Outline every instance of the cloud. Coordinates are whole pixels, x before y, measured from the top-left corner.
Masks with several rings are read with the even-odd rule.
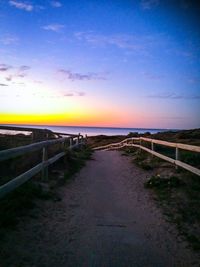
[[[85,96],[85,92],[81,92],[73,91],[72,92],[68,92],[64,94],[65,97],[69,97],[78,96]]]
[[[17,44],[19,40],[18,38],[10,35],[6,35],[0,38],[0,43],[3,43],[1,44],[6,45]]]
[[[120,48],[127,48],[132,49],[137,47],[137,45],[135,41],[134,43],[133,36],[127,35],[119,35],[121,34],[116,35],[112,35],[108,36],[100,34],[96,34],[92,32],[78,32],[74,34],[76,38],[81,41],[85,41],[92,44],[97,45],[101,45],[103,46],[108,45],[112,45],[116,46]]]
[[[140,4],[142,9],[147,10],[151,9],[155,7],[159,4],[160,1],[158,0],[141,0]]]
[[[6,81],[11,81],[13,77],[14,76],[10,75],[6,77],[5,76]]]
[[[140,35],[120,34],[116,34],[108,35],[100,34],[90,31],[86,32],[78,32],[74,33],[74,37],[81,42],[85,42],[90,44],[94,46],[100,46],[102,47],[113,46],[123,50],[127,50],[131,52],[136,52],[145,55],[149,55],[149,54],[148,50],[156,47],[160,47],[164,43],[165,46],[166,44],[166,36],[162,35],[163,34],[147,35]],[[164,41],[163,43],[163,39],[164,37]]]
[[[38,84],[42,84],[44,82],[35,80],[34,83]]]
[[[200,83],[200,78],[196,77],[190,77],[192,78],[188,78],[188,82],[196,84],[196,83]]]
[[[107,79],[103,76],[97,73],[86,73],[86,74],[71,72],[70,70],[60,69],[57,71],[62,74],[69,80],[73,81],[80,80],[78,81],[82,80],[80,81],[87,80],[105,80]]]
[[[23,65],[17,68],[17,72],[13,75],[12,76],[12,77],[16,77],[23,78],[26,76],[27,76],[27,71],[31,69],[31,67],[26,65]]]
[[[85,92],[78,92],[78,96],[85,96],[86,95]]]
[[[24,77],[28,75],[25,73],[18,73],[20,74],[16,74],[15,77],[25,78]]]
[[[66,26],[62,24],[48,24],[50,25],[43,26],[42,29],[50,31],[59,32]]]
[[[34,6],[34,9],[37,11],[43,10],[47,9],[43,6],[41,5],[38,5]]]
[[[26,65],[23,65],[19,67],[19,71],[26,71],[30,69],[31,69],[31,67]]]
[[[0,72],[4,72],[7,71],[12,68],[12,66],[5,64],[0,64]]]
[[[144,75],[146,79],[153,80],[160,80],[165,76],[161,75],[158,75],[147,72],[143,72],[142,74]]]
[[[0,86],[8,86],[8,84],[0,83]]]
[[[11,66],[7,64],[0,64],[0,72],[4,72],[6,73],[5,80],[9,82],[13,80],[13,78],[17,77],[20,78],[25,78],[23,77],[27,76],[27,71],[31,69],[31,67],[26,65],[22,65],[18,67]],[[9,70],[11,69],[12,70],[11,73]],[[8,70],[9,72],[7,72]]]
[[[58,1],[51,1],[51,6],[57,8],[61,7],[63,5]]]
[[[23,85],[25,85],[25,83],[21,82],[12,82],[12,84]]]
[[[28,4],[24,2],[12,0],[8,2],[10,3],[9,4],[12,6],[13,6],[18,9],[24,10],[28,12],[32,11],[33,9],[33,5],[29,4]]]
[[[159,116],[154,118],[156,118],[156,119],[171,120],[185,120],[186,118],[187,117],[177,116]]]
[[[200,99],[200,95],[184,95],[173,93],[165,93],[161,94],[153,94],[146,96],[149,98],[165,99],[192,99],[190,100],[195,99],[193,100],[197,99]]]

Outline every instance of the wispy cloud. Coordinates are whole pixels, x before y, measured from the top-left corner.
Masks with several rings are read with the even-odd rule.
[[[30,69],[31,69],[31,67],[26,65],[23,65],[19,67],[19,71],[26,71]]]
[[[136,52],[144,55],[148,55],[148,50],[162,45],[163,43],[166,44],[167,39],[166,36],[162,35],[163,34],[155,35],[140,35],[120,34],[116,34],[108,35],[100,34],[90,31],[86,32],[78,32],[74,33],[75,38],[81,42],[85,42],[90,44],[94,46],[99,46],[104,47],[111,46],[115,47],[132,52]],[[164,43],[163,40],[164,38]]]
[[[33,9],[33,5],[23,2],[14,0],[10,0],[12,1],[9,1],[9,3],[12,7],[13,6],[18,9],[24,10],[28,12],[32,11]]]
[[[3,43],[1,44],[6,45],[17,44],[19,40],[17,37],[9,35],[4,35],[6,36],[2,36],[0,39],[0,43]]]
[[[50,3],[52,7],[58,8],[63,6],[62,5],[61,2],[57,1],[51,1]]]
[[[34,83],[38,84],[42,84],[44,82],[35,80]]]
[[[187,117],[177,116],[158,116],[154,117],[155,119],[170,120],[185,120],[186,118]]]
[[[151,94],[146,96],[149,98],[165,99],[195,99],[193,100],[197,99],[200,99],[200,95],[186,95],[182,94],[170,93],[166,92],[168,93],[158,94]]]
[[[142,9],[147,10],[151,9],[155,7],[159,4],[160,1],[158,0],[141,0],[140,4]]]
[[[8,84],[0,83],[0,86],[8,86]]]
[[[26,85],[25,84],[24,82],[12,82],[12,84],[22,85]]]
[[[11,75],[9,75],[5,77],[5,80],[9,82],[10,81],[12,81],[13,76]]]
[[[58,72],[63,75],[64,75],[65,78],[69,80],[74,81],[79,80],[77,81],[89,80],[87,81],[92,80],[107,80],[105,79],[107,78],[102,75],[98,73],[87,73],[85,74],[73,72],[69,70],[61,69],[58,70]]]
[[[153,80],[161,80],[164,76],[163,75],[159,75],[153,74],[149,72],[144,72],[142,73],[146,79]]]
[[[79,96],[85,96],[86,95],[85,92],[84,92],[70,91],[72,92],[68,92],[64,94],[64,97],[68,97]]]
[[[116,46],[120,48],[127,48],[131,49],[136,48],[139,46],[134,41],[132,36],[128,35],[120,35],[122,34],[115,35],[105,36],[107,35],[98,34],[91,32],[79,32],[75,33],[75,35],[76,38],[81,41],[85,41],[92,44],[97,45],[103,45],[101,46],[108,45],[112,45]]]
[[[28,73],[26,72],[31,69],[31,67],[26,65],[21,65],[23,66],[19,66],[17,69],[17,71],[13,76],[12,74],[12,78],[15,77],[23,78],[27,76]]]
[[[66,26],[62,24],[48,24],[50,25],[43,26],[42,29],[55,32],[59,32]]]
[[[23,77],[27,76],[27,71],[31,69],[31,67],[26,65],[22,65],[18,67],[11,66],[7,64],[2,63],[1,65],[0,63],[0,72],[5,72],[5,77],[4,77],[7,82],[9,82],[13,80],[13,78],[25,78]]]
[[[12,66],[5,64],[0,64],[0,72],[5,72],[12,68]]]
[[[188,77],[188,82],[190,83],[197,84],[195,83],[200,83],[200,78],[196,77],[190,77],[189,79]]]

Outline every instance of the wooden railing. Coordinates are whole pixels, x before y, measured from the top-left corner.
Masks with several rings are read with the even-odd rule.
[[[70,137],[66,138],[61,138],[45,141],[40,142],[24,146],[9,149],[0,151],[0,161],[2,161],[17,157],[31,152],[31,153],[35,151],[42,150],[42,162],[41,162],[32,168],[8,182],[0,186],[0,198],[1,198],[21,185],[38,173],[42,171],[42,177],[47,179],[48,173],[48,166],[50,165],[65,155],[66,155],[67,151],[75,148],[85,144],[86,140],[83,136],[79,134],[80,135],[74,135]],[[57,144],[62,144],[62,151],[54,156],[48,159],[47,151],[47,147]]]
[[[70,137],[74,137],[78,136],[76,134],[62,133],[58,132],[54,132],[50,130],[45,128],[41,128],[20,126],[4,125],[0,125],[0,130],[6,131],[9,132],[20,132],[24,133],[25,132],[29,133],[29,135],[31,135],[31,138],[34,143],[35,138],[35,134],[37,137],[37,134],[42,134],[45,139],[49,139],[49,136],[52,135],[55,137],[67,136]]]
[[[200,152],[200,146],[197,146],[179,143],[175,143],[159,140],[141,137],[136,138],[132,137],[133,138],[128,138],[118,143],[112,143],[107,145],[101,146],[94,148],[94,150],[104,150],[117,149],[125,147],[136,147],[141,149],[149,153],[173,164],[180,167],[185,169],[199,176],[200,176],[200,170],[197,168],[183,162],[179,160],[179,151],[180,149],[195,152]],[[175,148],[175,159],[169,157],[154,151],[154,144],[157,144],[169,147],[171,147]],[[151,143],[151,149],[148,148],[142,145],[142,141],[148,142]],[[139,143],[138,144],[134,143],[135,141]]]

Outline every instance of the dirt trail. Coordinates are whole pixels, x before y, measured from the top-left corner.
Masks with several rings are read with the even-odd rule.
[[[62,201],[44,203],[37,211],[36,217],[27,219],[19,224],[15,231],[7,235],[6,240],[0,241],[2,248],[0,255],[1,260],[0,267],[72,267],[130,267],[149,267],[181,267],[198,266],[195,260],[196,256],[187,248],[185,243],[178,238],[175,228],[164,220],[160,210],[156,205],[150,192],[144,188],[143,184],[147,173],[133,165],[127,157],[121,156],[120,152],[114,151],[100,151],[94,153],[93,160],[89,162],[74,179],[61,190]]]

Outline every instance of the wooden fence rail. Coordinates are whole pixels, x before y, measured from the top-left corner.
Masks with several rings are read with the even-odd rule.
[[[42,149],[42,162],[38,164],[32,168],[8,182],[0,187],[0,198],[4,197],[6,194],[12,191],[24,183],[32,177],[38,173],[42,171],[42,173],[43,179],[47,178],[48,172],[48,166],[50,165],[65,155],[66,155],[67,151],[67,150],[71,150],[82,145],[86,142],[85,138],[83,138],[83,136],[79,134],[80,135],[74,135],[70,137],[66,138],[60,138],[52,140],[44,141],[24,146],[9,149],[1,151],[0,152],[0,161],[2,161],[17,157],[23,155],[27,153],[31,153],[38,150]],[[45,148],[55,144],[63,144],[63,151],[48,159],[47,154],[47,149]]]
[[[50,133],[54,135],[59,137],[62,136],[77,137],[77,134],[63,133],[58,132],[54,132],[48,129],[31,127],[16,126],[8,125],[0,125],[0,130],[8,131],[23,132],[30,132],[31,135],[32,133],[32,137],[34,137],[34,133],[46,133],[47,138]]]
[[[177,167],[178,166],[187,170],[199,176],[200,176],[200,170],[197,168],[183,162],[179,160],[179,149],[195,152],[200,152],[200,146],[197,146],[179,143],[175,143],[159,140],[141,137],[135,138],[137,137],[131,137],[133,138],[128,138],[118,143],[112,143],[107,145],[96,147],[95,146],[94,150],[102,150],[119,149],[125,147],[134,147],[139,148],[149,153],[173,164]],[[154,144],[157,144],[169,147],[171,147],[175,148],[175,159],[169,157],[154,151]],[[151,149],[148,148],[142,145],[142,141],[151,143]],[[134,141],[139,142],[139,144],[135,144]]]

